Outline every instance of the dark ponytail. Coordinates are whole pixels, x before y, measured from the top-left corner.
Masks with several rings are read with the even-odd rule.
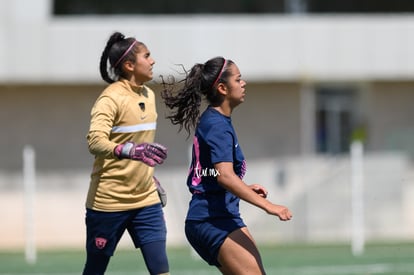
[[[189,135],[191,130],[196,128],[200,115],[200,107],[203,95],[207,99],[208,103],[213,106],[217,106],[222,103],[223,97],[217,91],[217,83],[226,83],[226,80],[229,75],[228,66],[234,63],[230,60],[226,60],[222,57],[216,57],[203,64],[195,64],[188,73],[184,68],[185,78],[177,84],[181,85],[177,91],[174,91],[175,85],[175,81],[172,77],[168,83],[162,77],[162,83],[164,88],[161,95],[167,107],[172,110],[171,114],[166,117],[175,125],[180,125],[179,132],[184,128]]]
[[[126,77],[125,73],[122,68],[123,63],[126,61],[136,62],[136,57],[135,57],[139,50],[139,46],[144,44],[140,42],[136,42],[136,39],[132,37],[126,38],[123,34],[119,32],[114,32],[110,37],[102,53],[100,61],[100,72],[102,79],[108,83],[112,83],[116,81],[121,77]],[[132,48],[128,52],[128,48],[134,43],[135,43]],[[108,62],[109,61],[110,68],[108,71]]]

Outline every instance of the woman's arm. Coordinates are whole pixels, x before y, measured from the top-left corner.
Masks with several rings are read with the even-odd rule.
[[[88,144],[88,148],[90,153],[96,156],[102,156],[106,158],[114,158],[114,151],[115,147],[119,144],[117,144],[109,140],[108,135],[109,134],[99,131],[91,131],[90,133],[89,131],[87,138]]]
[[[117,110],[117,106],[114,100],[106,96],[103,96],[98,99],[92,109],[91,112],[90,128],[87,136],[88,146],[90,153],[96,156],[102,156],[106,158],[114,158],[114,148],[118,145],[108,139],[113,126]]]
[[[285,221],[289,220],[293,217],[290,211],[286,206],[278,205],[274,204],[267,200],[264,196],[260,195],[261,191],[258,194],[255,190],[255,187],[246,185],[235,173],[233,169],[233,163],[229,162],[221,162],[215,164],[215,169],[220,173],[217,177],[218,183],[223,187],[241,199],[258,207],[264,210],[269,214],[273,215],[278,216],[280,220]],[[256,190],[258,187],[256,185]]]

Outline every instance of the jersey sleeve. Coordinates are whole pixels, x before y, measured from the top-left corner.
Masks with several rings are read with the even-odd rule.
[[[213,164],[221,162],[233,162],[233,154],[234,140],[233,135],[227,125],[223,124],[218,124],[212,129],[207,137],[207,143],[210,147],[211,151],[211,161]]]
[[[115,120],[116,112],[117,107],[115,103],[111,98],[107,97],[100,97],[96,102],[91,112],[91,118],[89,131],[87,137],[88,144],[89,150],[92,154],[97,155],[101,155],[105,157],[113,157],[113,150],[117,144],[109,140],[109,136],[111,132]]]

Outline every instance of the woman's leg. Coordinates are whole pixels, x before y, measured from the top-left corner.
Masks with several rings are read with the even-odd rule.
[[[152,242],[141,246],[141,251],[143,255],[147,268],[151,275],[169,274],[169,265],[166,252],[166,241],[155,241],[157,242]]]
[[[220,248],[218,255],[218,261],[222,266],[218,268],[223,274],[227,275],[260,274],[265,274],[265,273],[260,254],[252,237],[246,226],[242,228],[238,229],[229,234]]]
[[[151,275],[158,274],[169,274],[169,267],[166,249],[166,226],[163,212],[161,204],[157,204],[136,210],[134,217],[130,222],[127,229],[134,243],[136,248],[140,248],[144,258],[148,270]]]
[[[105,272],[109,262],[110,258],[111,257],[102,253],[87,253],[87,258],[82,275],[103,275]]]
[[[104,212],[87,209],[86,212],[86,229],[87,233],[86,240],[86,245],[87,257],[83,273],[83,275],[99,275],[104,274],[109,262],[122,235],[125,230],[125,226],[126,222],[129,218],[130,214],[128,211],[114,212]]]

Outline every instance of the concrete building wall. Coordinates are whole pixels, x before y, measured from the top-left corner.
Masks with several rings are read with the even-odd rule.
[[[38,153],[38,168],[42,170],[55,169],[83,169],[91,166],[92,158],[87,149],[86,136],[89,125],[89,114],[95,99],[106,85],[2,85],[0,89],[0,122],[3,127],[3,135],[0,135],[0,147],[3,152],[0,156],[0,168],[13,170],[20,169],[22,160],[21,152],[25,145],[32,145]],[[248,87],[246,102],[235,110],[233,119],[246,154],[252,158],[270,157],[289,154],[297,154],[299,149],[299,119],[298,86],[293,84],[257,84],[251,83]],[[158,124],[157,141],[165,144],[171,149],[166,165],[182,165],[188,163],[188,154],[192,139],[188,139],[185,131],[178,133],[178,127],[174,126],[165,117],[168,112],[159,95],[160,86],[153,86],[157,94]]]
[[[0,137],[0,168],[8,170],[16,170],[21,168],[22,158],[21,153],[24,145],[31,145],[38,151],[38,168],[42,170],[58,169],[84,169],[90,167],[93,158],[87,150],[86,135],[89,125],[89,112],[96,98],[106,85],[0,85],[0,122],[3,127],[3,133]],[[301,83],[283,82],[252,83],[248,82],[246,101],[233,112],[233,121],[245,154],[249,159],[294,156],[301,154],[301,140],[304,134],[301,124]],[[414,117],[414,110],[411,106],[414,101],[414,82],[376,82],[366,85],[367,89],[360,91],[367,102],[361,103],[366,121],[367,140],[366,147],[368,151],[398,150],[413,157],[414,151],[411,141],[414,131],[412,121]],[[159,96],[161,86],[151,85],[157,94],[158,124],[157,141],[166,144],[171,150],[165,166],[187,165],[192,139],[188,139],[185,130],[178,134],[178,127],[173,125],[165,117],[168,112]],[[315,125],[310,125],[311,131],[315,132]]]
[[[301,112],[300,105],[300,84],[296,83],[248,83],[246,101],[235,110],[233,117],[235,127],[237,131],[240,143],[246,156],[253,159],[258,158],[263,158],[280,157],[288,155],[298,155],[300,152],[300,121],[300,116]]]
[[[0,82],[5,83],[9,82],[42,83],[46,82],[97,83],[100,77],[95,73],[97,61],[109,36],[113,31],[118,30],[129,36],[134,36],[148,45],[157,63],[154,69],[156,75],[170,73],[176,64],[183,64],[188,68],[196,62],[201,62],[218,55],[222,55],[232,59],[243,69],[244,75],[248,80],[259,81],[290,81],[300,79],[325,80],[408,79],[414,76],[414,65],[411,58],[414,53],[414,16],[408,14],[367,16],[369,15],[310,15],[305,16],[249,15],[211,15],[171,16],[134,15],[124,16],[54,16],[51,12],[52,0],[0,0],[1,7],[0,14],[0,58]]]
[[[23,147],[31,144],[38,153],[38,169],[65,169],[82,168],[89,165],[91,158],[86,154],[87,150],[85,136],[87,132],[89,111],[100,89],[96,86],[28,85],[2,85],[0,89],[0,120],[3,127],[3,133],[0,137],[1,149],[5,153],[0,156],[0,163],[2,168],[15,170],[21,168]]]
[[[376,82],[371,85],[370,101],[368,114],[370,119],[369,130],[369,145],[371,149],[376,151],[387,150],[401,151],[409,154],[414,160],[414,146],[413,142],[414,136],[414,110],[413,106],[414,98],[414,82]]]

